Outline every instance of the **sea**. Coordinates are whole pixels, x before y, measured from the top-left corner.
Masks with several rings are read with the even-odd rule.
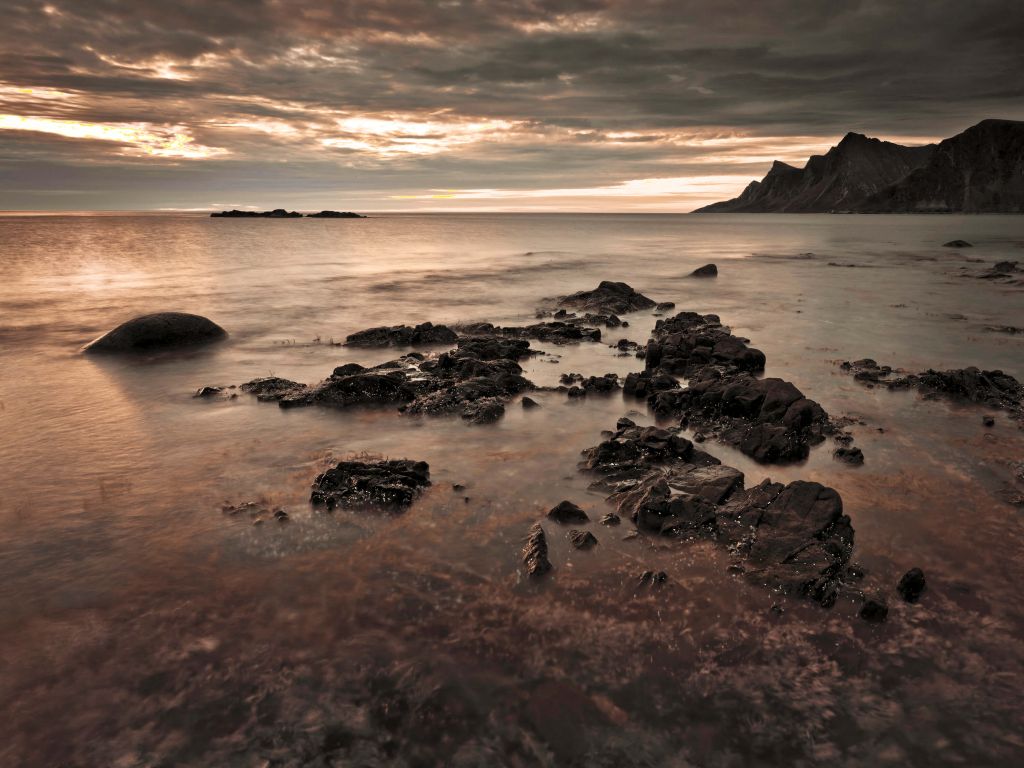
[[[866,357],[909,371],[975,366],[1024,376],[1023,287],[976,277],[996,261],[1024,260],[1024,216],[380,214],[357,220],[212,219],[200,214],[7,214],[0,215],[0,764],[7,766],[577,765],[602,766],[1020,765],[1024,760],[1024,508],[1024,431],[1005,413],[857,383],[837,363]],[[282,409],[249,396],[195,398],[196,390],[273,375],[313,384],[344,363],[378,364],[409,350],[343,347],[345,336],[371,326],[423,323],[530,324],[546,299],[594,287],[602,280],[621,281],[676,310],[712,313],[768,356],[765,375],[787,378],[834,416],[847,416],[864,465],[837,462],[827,441],[799,465],[763,465],[712,439],[702,447],[757,481],[814,480],[837,489],[855,530],[854,560],[864,572],[863,589],[889,603],[888,620],[869,625],[851,600],[826,608],[749,583],[730,569],[730,554],[710,540],[679,541],[596,524],[609,505],[576,463],[622,415],[654,425],[645,403],[619,394],[572,399],[555,389],[531,394],[541,408],[525,410],[515,400],[495,425],[469,425],[456,416],[409,416],[390,407]],[[355,455],[428,461],[433,486],[405,513],[313,509],[308,502],[312,478],[335,462]],[[205,347],[128,357],[83,355],[82,346],[134,315],[179,310],[205,315],[229,331],[227,340]],[[621,337],[644,344],[658,317],[648,310],[621,316],[629,326],[603,330],[602,342],[531,345],[548,353],[521,362],[530,381],[554,388],[565,373],[626,375],[644,364],[613,347]],[[554,571],[538,583],[525,577],[520,550],[530,525],[565,498],[589,510],[598,547],[574,551],[560,530],[548,531]],[[900,601],[894,585],[911,567],[923,568],[929,586],[917,604]],[[286,509],[289,522],[222,510],[250,502],[256,510]],[[637,589],[646,570],[667,572],[662,589]],[[717,279],[689,277],[707,262],[718,265]],[[943,247],[956,238],[974,247]]]

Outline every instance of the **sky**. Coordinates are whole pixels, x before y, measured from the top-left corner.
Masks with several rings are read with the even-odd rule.
[[[1024,7],[1019,0],[861,0],[714,0],[531,0],[357,0],[184,0],[145,2],[137,0],[0,1],[0,210],[205,210],[229,208],[383,211],[572,211],[681,212],[734,196],[778,159],[800,166],[851,130],[911,145],[948,137],[987,117],[1024,119]]]

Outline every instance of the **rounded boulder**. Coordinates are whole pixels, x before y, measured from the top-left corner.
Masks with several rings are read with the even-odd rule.
[[[136,317],[122,324],[88,344],[83,351],[92,353],[105,352],[141,352],[175,347],[205,344],[225,338],[228,332],[207,318],[193,314],[174,312],[162,312]]]

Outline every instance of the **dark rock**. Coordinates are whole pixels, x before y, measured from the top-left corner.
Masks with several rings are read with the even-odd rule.
[[[864,462],[864,456],[861,449],[854,447],[850,448],[844,447],[840,447],[833,451],[833,456],[836,460],[853,465],[862,465]]]
[[[498,420],[503,416],[505,411],[503,401],[496,397],[487,397],[469,402],[463,409],[460,417],[472,424],[481,424],[492,423]]]
[[[332,218],[357,219],[366,218],[366,216],[351,212],[342,212],[330,210],[324,210],[317,213],[306,214],[308,218]]]
[[[718,269],[715,264],[711,263],[698,268],[689,274],[693,277],[718,277]]]
[[[943,244],[944,247],[955,248],[964,248],[973,247],[971,243],[964,240],[958,239],[953,240]]]
[[[431,344],[451,344],[458,341],[458,335],[445,325],[434,325],[428,322],[414,326],[399,325],[371,328],[348,336],[345,342],[348,346],[371,347],[400,346],[409,346]]]
[[[255,395],[261,402],[276,402],[288,397],[297,396],[308,389],[307,385],[278,377],[265,377],[252,380],[241,385],[240,390]]]
[[[528,396],[524,396],[521,401],[521,404],[524,409],[532,409],[539,408],[540,404]]]
[[[913,568],[902,576],[897,586],[897,591],[904,600],[911,603],[916,603],[927,586],[924,573],[920,568]]]
[[[253,211],[231,210],[211,213],[210,216],[214,218],[302,218],[302,214],[294,211],[289,212],[284,209],[274,209],[274,210],[261,212]]]
[[[870,623],[881,623],[886,620],[888,613],[888,607],[883,600],[869,599],[864,602],[861,608],[859,614],[861,618]]]
[[[561,524],[588,522],[590,518],[585,511],[575,504],[567,500],[563,500],[548,512],[547,516],[553,520]]]
[[[548,555],[548,549],[545,532],[539,522],[531,526],[523,551],[523,562],[530,577],[538,577],[548,573],[552,568]]]
[[[620,282],[602,281],[596,289],[589,291],[583,291],[562,297],[558,301],[559,305],[565,307],[571,307],[598,312],[607,312],[619,314],[652,308],[656,306],[656,302],[636,291],[627,284]]]
[[[316,505],[323,505],[330,509],[339,506],[346,507],[368,505],[402,508],[409,506],[422,491],[430,485],[428,463],[406,460],[383,460],[379,461],[343,461],[315,478],[310,501]]]
[[[223,392],[223,388],[215,386],[204,386],[198,390],[193,396],[197,398],[208,398],[215,397]]]
[[[619,515],[613,512],[608,512],[600,519],[600,523],[607,526],[617,526],[621,524],[621,519]]]
[[[582,550],[590,549],[598,544],[596,537],[590,532],[573,529],[569,531],[568,535],[571,543],[574,548]]]
[[[661,586],[667,582],[668,577],[666,572],[662,571],[656,572],[648,570],[642,573],[638,579],[637,584],[638,588]]]
[[[672,310],[676,306],[674,302],[659,302],[655,307],[655,311],[660,312],[666,312]]]
[[[993,416],[987,415],[982,416],[982,424],[987,427],[991,427],[995,425],[995,420]]]
[[[282,509],[278,509],[273,512],[273,517],[280,522],[286,522],[290,519],[288,513]]]
[[[92,353],[107,352],[144,352],[162,349],[203,344],[224,339],[227,335],[225,330],[207,318],[192,314],[173,312],[162,312],[137,317],[122,324],[85,346],[83,351]]]

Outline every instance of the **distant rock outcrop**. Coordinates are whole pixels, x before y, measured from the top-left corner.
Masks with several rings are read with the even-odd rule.
[[[993,212],[1024,213],[1024,121],[986,120],[936,145],[908,147],[851,133],[824,155],[811,157],[801,170],[777,160],[762,181],[752,181],[739,197],[700,208],[697,212],[792,213],[836,212]]]
[[[163,312],[136,317],[120,325],[87,345],[83,350],[90,353],[103,352],[143,352],[157,349],[201,344],[219,340],[227,336],[227,332],[214,322],[204,317],[192,314],[175,312]]]
[[[296,211],[289,212],[284,209],[273,209],[275,210],[262,212],[254,211],[233,210],[210,213],[210,216],[214,218],[302,218],[302,214]]]
[[[366,218],[366,216],[351,212],[343,212],[328,210],[324,210],[317,213],[306,214],[308,218],[340,218],[353,219]]]

